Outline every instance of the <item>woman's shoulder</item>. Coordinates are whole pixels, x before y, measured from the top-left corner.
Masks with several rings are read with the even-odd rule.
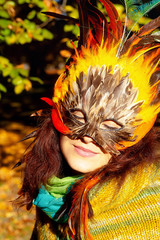
[[[89,198],[91,204],[93,209],[99,214],[101,210],[98,205],[100,205],[97,203],[101,203],[101,207],[103,204],[103,209],[109,209],[120,206],[129,202],[129,201],[133,201],[133,199],[140,199],[143,195],[143,199],[152,198],[156,198],[157,202],[159,200],[160,196],[160,163],[155,163],[157,164],[142,164],[132,169],[128,174],[119,188],[121,179],[119,178],[114,178],[105,182],[101,185],[98,185],[94,187],[90,193]]]
[[[159,239],[160,239],[160,169],[158,164],[145,167],[140,166],[133,171],[125,180],[119,191],[116,194],[116,189],[117,183],[115,179],[103,184],[96,193],[96,189],[94,189],[95,195],[92,191],[92,196],[90,196],[90,201],[93,209],[94,215],[93,219],[89,220],[90,230],[95,239],[139,239],[139,236],[144,237],[140,239]]]
[[[101,210],[97,215],[96,208],[93,208],[94,214],[93,219],[89,220],[89,226],[91,233],[95,239],[153,239],[160,240],[160,187],[159,183],[154,185],[150,185],[139,192],[136,196],[125,202],[121,204],[113,205],[109,207],[105,207],[105,200],[103,203],[99,202],[99,209]]]
[[[54,225],[52,219],[49,218],[42,210],[37,207],[36,210],[36,222],[33,230],[32,235],[30,240],[45,240],[43,239],[57,240],[56,235],[56,228],[57,230],[56,222]]]
[[[40,208],[36,207],[36,222],[30,240],[42,240],[46,239],[51,240],[60,240],[64,239],[67,240],[71,240],[72,238],[68,235],[69,229],[67,223],[60,224],[52,219],[43,212]]]

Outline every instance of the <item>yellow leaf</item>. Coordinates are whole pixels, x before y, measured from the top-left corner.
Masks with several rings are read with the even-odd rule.
[[[12,177],[14,173],[13,170],[11,170],[6,167],[2,167],[1,169],[0,167],[0,180],[3,181],[10,179],[12,178],[10,177]]]
[[[60,55],[66,58],[69,58],[71,56],[71,52],[70,52],[67,50],[61,50],[60,53]]]

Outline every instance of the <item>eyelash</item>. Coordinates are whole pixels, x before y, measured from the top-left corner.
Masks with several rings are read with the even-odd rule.
[[[109,129],[112,130],[118,130],[122,128],[122,125],[118,123],[114,120],[110,119],[108,119],[104,121],[100,124],[100,129],[105,130]],[[84,113],[81,110],[77,109],[73,109],[75,110],[70,110],[70,112],[73,117],[73,118],[83,124],[87,121],[86,120]],[[75,113],[79,114],[83,115],[81,116],[75,115],[77,114]],[[110,124],[107,124],[108,123]]]
[[[75,118],[80,119],[84,119],[84,117],[80,117],[73,114],[72,114]]]
[[[85,123],[86,121],[86,119],[84,113],[78,109],[73,110],[75,111],[70,110],[70,112],[73,117],[74,118],[81,123]],[[82,116],[78,116],[75,114],[76,112],[80,114],[82,114]]]
[[[110,128],[108,129],[114,130],[118,130],[122,128],[122,125],[118,123],[113,120],[106,120],[106,122],[108,122],[109,124],[109,122],[114,125],[114,124],[117,126],[110,126],[104,123],[105,121],[100,124],[101,126],[101,124],[105,127],[101,128],[103,127],[99,127],[104,130]]]

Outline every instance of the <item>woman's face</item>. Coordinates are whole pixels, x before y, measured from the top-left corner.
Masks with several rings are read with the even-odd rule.
[[[64,135],[61,135],[60,140],[60,145],[62,153],[68,164],[71,168],[72,169],[78,172],[83,173],[87,173],[95,170],[107,164],[112,156],[108,153],[104,153],[93,141],[92,138],[86,136],[81,140],[82,139],[73,140],[68,137]]]

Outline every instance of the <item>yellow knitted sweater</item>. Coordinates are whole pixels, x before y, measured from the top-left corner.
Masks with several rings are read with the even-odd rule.
[[[91,191],[89,197],[94,213],[94,217],[88,220],[88,226],[94,240],[130,240],[134,239],[139,240],[160,240],[160,166],[154,164],[145,166],[141,165],[137,167],[133,168],[132,172],[127,176],[120,190],[117,193],[118,180],[114,179],[103,184],[100,188],[97,186]],[[37,209],[37,216],[35,228],[31,239],[33,240],[37,239],[42,240],[61,240],[72,239],[67,233],[68,226],[56,223],[42,212],[40,209]],[[84,239],[83,233],[81,238]]]

